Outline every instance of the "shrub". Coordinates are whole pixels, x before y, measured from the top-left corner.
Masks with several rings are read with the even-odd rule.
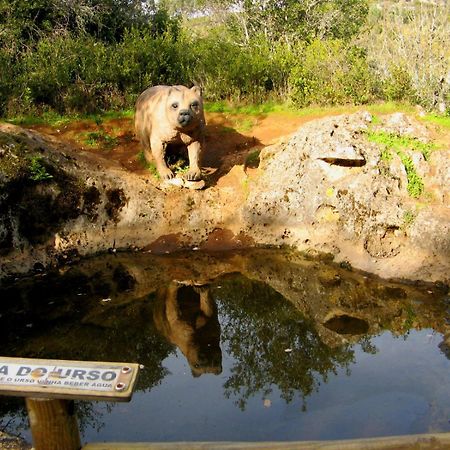
[[[414,90],[412,86],[412,81],[410,75],[405,68],[394,64],[391,68],[389,76],[383,81],[383,90],[384,96],[387,100],[394,101],[405,101],[414,99]]]
[[[340,40],[325,41],[315,40],[305,48],[301,57],[292,69],[289,81],[292,88],[291,95],[292,102],[304,107],[312,103],[330,105],[341,103],[366,103],[373,98],[372,78],[365,57],[364,51],[360,48],[349,46]]]

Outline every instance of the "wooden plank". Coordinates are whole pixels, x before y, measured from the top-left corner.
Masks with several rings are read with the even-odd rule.
[[[450,433],[431,433],[429,434],[424,434],[348,440],[320,441],[271,442],[179,442],[157,443],[94,443],[85,445],[81,450],[248,450],[252,449],[265,450],[359,450],[450,450]]]
[[[0,357],[0,395],[18,396],[40,398],[79,399],[84,400],[100,400],[116,402],[130,401],[136,383],[140,365],[134,364],[111,362],[97,362],[62,360],[50,360],[23,358],[16,358]]]

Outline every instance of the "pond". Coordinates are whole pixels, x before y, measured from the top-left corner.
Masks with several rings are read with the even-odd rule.
[[[445,286],[438,284],[403,284],[383,281],[321,259],[308,258],[290,251],[257,249],[248,251],[210,254],[194,252],[163,256],[147,254],[113,254],[86,260],[51,273],[38,273],[34,276],[2,284],[0,291],[0,334],[4,356],[131,362],[143,364],[137,388],[131,403],[77,402],[77,414],[84,442],[115,441],[253,441],[339,439],[450,431],[450,354],[447,344],[450,332],[449,301]],[[0,401],[0,430],[31,440],[23,399],[3,397]]]

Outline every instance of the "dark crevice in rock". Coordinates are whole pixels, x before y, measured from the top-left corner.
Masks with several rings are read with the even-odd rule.
[[[367,160],[363,159],[356,159],[358,160],[353,159],[333,158],[319,158],[322,160],[327,163],[331,165],[335,165],[345,167],[361,167],[365,165]]]

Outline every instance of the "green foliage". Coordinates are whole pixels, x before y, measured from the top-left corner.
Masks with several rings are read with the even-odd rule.
[[[276,105],[288,103],[303,107],[310,105],[363,104],[379,98],[395,101],[415,101],[424,97],[424,90],[416,89],[416,78],[405,61],[391,62],[383,70],[373,64],[373,53],[369,59],[360,39],[352,39],[359,33],[367,15],[367,0],[302,1],[286,0],[282,2],[219,0],[144,2],[125,0],[82,0],[75,2],[60,0],[0,0],[0,116],[35,116],[47,114],[72,115],[97,114],[102,111],[132,109],[138,95],[149,86],[160,84],[200,84],[211,111],[229,112],[229,102],[243,104],[268,104],[273,106],[239,111],[248,114],[263,114]],[[438,89],[440,102],[445,97],[444,86],[435,86],[438,78],[433,77],[433,90]],[[199,19],[194,13],[208,9],[208,15]],[[429,104],[435,105],[437,97],[431,92]]]
[[[41,157],[37,156],[31,157],[29,168],[30,175],[30,179],[37,182],[49,180],[53,178],[51,174],[47,172],[47,170],[43,162]]]
[[[435,109],[441,102],[448,103],[450,92],[450,83],[448,83],[449,61],[448,43],[450,39],[450,3],[446,1],[426,1],[395,1],[373,2],[365,32],[360,35],[358,40],[367,50],[372,70],[379,80],[379,95],[387,99],[393,99],[417,103],[430,110]]]
[[[261,103],[278,95],[289,72],[288,68],[280,62],[278,53],[273,53],[269,42],[260,36],[244,47],[224,36],[219,32],[211,32],[208,36],[194,39],[186,34],[180,44],[186,49],[190,50],[182,63],[186,72],[191,73],[193,77],[203,88],[207,99],[212,101],[231,100],[236,102]]]
[[[103,148],[110,149],[118,145],[118,138],[110,135],[101,129],[100,131],[91,132],[87,133],[84,142],[88,145],[92,147],[99,148]]]
[[[297,65],[292,69],[289,82],[292,87],[291,100],[302,107],[311,104],[321,104],[330,105],[346,103],[364,104],[374,98],[372,79],[364,52],[359,48],[346,45],[342,40],[331,40],[327,41],[315,40],[303,49],[301,59],[302,63]]]
[[[4,27],[6,31],[5,35],[0,34],[0,45],[2,37],[9,36],[20,46],[29,46],[46,36],[57,34],[69,33],[77,36],[88,35],[102,42],[116,42],[121,40],[125,31],[131,27],[144,28],[151,24],[154,33],[160,33],[169,28],[176,28],[177,19],[165,17],[163,9],[156,9],[153,1],[108,0],[81,0],[77,1],[55,0],[0,0],[0,27]]]
[[[356,34],[364,23],[368,12],[368,0],[341,0],[327,1],[305,0],[300,2],[296,0],[285,0],[281,2],[269,2],[262,0],[244,0],[242,4],[247,23],[247,29],[254,33],[263,32],[272,40],[300,39],[307,40],[318,38],[338,38],[347,40]]]
[[[390,101],[410,100],[414,100],[415,95],[410,74],[409,74],[405,68],[395,65],[390,69],[390,75],[384,80],[383,85],[383,90],[385,98]]]
[[[390,161],[392,157],[391,150],[396,152],[405,168],[408,183],[407,190],[410,196],[414,198],[420,197],[424,191],[424,184],[422,179],[418,173],[411,158],[403,150],[408,149],[414,151],[420,151],[424,155],[425,159],[429,158],[430,152],[436,147],[431,143],[424,143],[415,138],[383,132],[368,132],[368,141],[380,144],[383,148],[381,152],[381,160]]]

